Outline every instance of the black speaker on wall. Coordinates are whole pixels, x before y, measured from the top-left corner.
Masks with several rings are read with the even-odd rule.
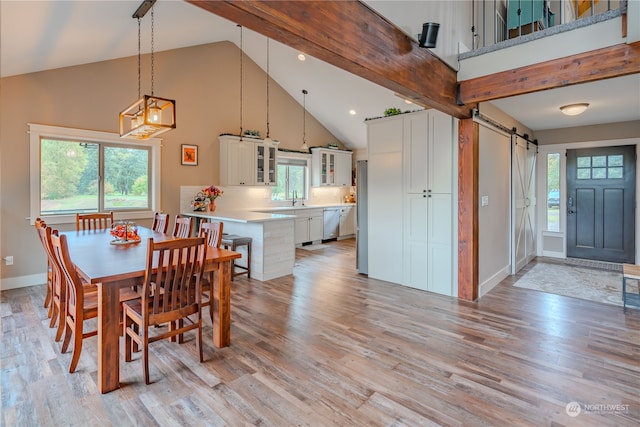
[[[423,24],[423,28],[419,38],[419,46],[425,48],[435,48],[436,46],[437,39],[439,27],[439,23],[428,22]]]

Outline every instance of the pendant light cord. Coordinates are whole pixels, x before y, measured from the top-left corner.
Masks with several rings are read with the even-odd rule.
[[[137,18],[138,22],[138,96],[137,100],[141,98],[141,21],[140,17]]]
[[[266,115],[266,138],[269,138],[270,134],[269,119],[269,79],[270,81],[269,72],[269,38],[267,38],[267,57],[266,70],[267,74],[266,97],[266,104],[267,108]]]
[[[243,33],[242,26],[238,25],[240,28],[240,139],[242,142],[243,136],[243,129],[242,125],[243,111],[242,105],[243,95]]]
[[[155,95],[154,94],[154,16],[155,4],[153,5],[151,9],[151,96]]]
[[[306,96],[308,93],[306,89],[302,89],[303,97],[303,145],[306,145]]]

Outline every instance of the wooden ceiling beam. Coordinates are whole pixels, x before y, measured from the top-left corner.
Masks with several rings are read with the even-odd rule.
[[[388,89],[420,105],[433,108],[458,118],[469,118],[475,104],[459,105],[457,101],[457,73],[445,63],[427,49],[419,48],[418,43],[380,15],[359,1],[285,1],[185,0],[201,8],[266,36]]]
[[[465,104],[469,104],[482,102],[540,91],[633,74],[640,73],[640,41],[632,44],[622,44],[518,68],[460,82],[460,101]]]

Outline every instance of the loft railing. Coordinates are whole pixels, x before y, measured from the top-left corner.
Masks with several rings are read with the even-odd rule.
[[[621,9],[626,10],[627,0],[472,0],[471,50],[494,45],[501,42],[563,25],[570,26],[598,15]]]

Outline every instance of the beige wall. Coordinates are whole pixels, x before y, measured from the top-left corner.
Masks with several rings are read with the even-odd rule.
[[[137,56],[120,59],[4,78],[0,82],[0,257],[14,255],[14,265],[8,267],[2,261],[0,278],[4,281],[28,283],[44,274],[46,258],[28,218],[29,214],[29,142],[26,123],[34,123],[118,133],[118,113],[137,98]],[[219,144],[217,138],[220,133],[239,133],[240,126],[239,73],[239,50],[229,41],[155,53],[155,95],[176,99],[177,129],[163,135],[162,153],[161,208],[173,216],[179,212],[179,185],[219,184]],[[299,100],[291,97],[273,81],[270,87],[270,137],[280,140],[280,148],[298,149],[302,140],[302,108]],[[266,74],[253,62],[245,56],[243,71],[243,129],[259,130],[263,137],[266,133]],[[306,126],[308,146],[323,145],[338,140],[312,117],[307,115]],[[182,166],[180,162],[180,144],[195,144],[199,146],[199,166]],[[149,57],[144,55],[142,67],[142,93],[150,93]],[[59,230],[70,229],[71,225],[60,225]]]
[[[536,136],[540,145],[595,141],[601,141],[634,138],[640,137],[640,121],[629,121],[624,122],[596,125],[547,130],[537,131]]]

